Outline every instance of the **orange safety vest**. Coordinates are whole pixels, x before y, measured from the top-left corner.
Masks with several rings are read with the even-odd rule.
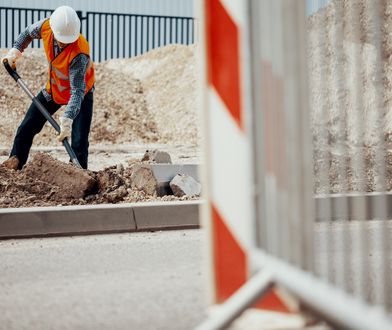
[[[43,24],[41,28],[41,34],[47,59],[49,63],[49,78],[46,87],[47,92],[52,95],[53,102],[62,105],[69,103],[70,95],[69,66],[74,58],[78,55],[82,53],[90,57],[89,45],[86,39],[80,34],[79,38],[74,42],[67,45],[56,57],[54,53],[54,37],[49,22],[48,18]],[[85,77],[86,86],[85,90],[85,94],[94,86],[94,68],[93,63],[90,58]]]

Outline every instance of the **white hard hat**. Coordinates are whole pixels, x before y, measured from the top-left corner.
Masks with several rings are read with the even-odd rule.
[[[80,32],[80,20],[75,10],[68,6],[60,6],[54,11],[50,17],[50,26],[53,32],[54,36],[59,42],[67,44],[72,43],[78,39]]]

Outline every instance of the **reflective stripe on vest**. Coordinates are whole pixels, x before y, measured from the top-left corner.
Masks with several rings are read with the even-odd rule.
[[[51,65],[52,70],[53,70],[58,77],[63,80],[69,80],[69,77],[68,76],[64,74],[56,68]]]

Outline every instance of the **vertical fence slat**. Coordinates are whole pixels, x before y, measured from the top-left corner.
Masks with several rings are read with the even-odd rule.
[[[149,33],[150,33],[149,29],[150,31],[149,26],[150,19],[151,18],[147,17],[147,30],[146,34],[147,32],[146,39],[146,50],[148,53],[149,49],[149,40],[150,42]]]
[[[18,10],[18,33],[17,31],[18,35],[21,33],[22,26],[21,23],[21,10]]]
[[[138,41],[137,43],[138,37],[138,20],[139,16],[135,16],[135,36],[134,41],[135,49],[134,53],[136,57],[138,54]]]
[[[169,18],[169,24],[170,36],[169,41],[171,45],[172,42],[172,18]]]
[[[8,45],[8,9],[6,9],[5,12],[5,41],[6,47],[10,47]]]
[[[86,14],[86,38],[88,42],[90,40],[89,35],[89,16],[90,15]]]
[[[158,21],[158,47],[162,46],[161,45],[161,19],[159,16]]]
[[[141,34],[140,41],[141,45],[140,50],[140,54],[143,54],[144,52],[143,48],[144,44],[143,42],[144,38],[144,33],[143,35],[144,27],[144,18],[145,17],[141,16],[141,31],[140,36]]]
[[[123,56],[121,57],[125,58],[125,31],[126,23],[125,25],[126,19],[125,21],[125,16],[122,16],[123,28],[123,45],[122,43],[123,49]]]
[[[166,30],[167,24],[166,20],[167,22],[167,18],[164,18],[164,32],[163,45],[166,45],[167,32]]]
[[[132,23],[133,19],[132,21],[133,16],[129,16],[129,35],[128,52],[128,56],[131,57],[132,55],[132,39],[133,41],[132,34]]]
[[[93,42],[92,47],[92,51],[93,61],[96,61],[95,50],[95,29],[96,31],[95,24],[95,14],[92,14],[93,19],[92,30],[92,39],[91,41]]]
[[[110,14],[110,35],[111,45],[110,49],[111,57],[113,58],[114,47],[113,34],[114,34],[113,32],[113,28],[114,22],[113,15]],[[105,60],[109,59],[107,57],[107,56],[105,56]],[[105,37],[107,38],[107,34]]]
[[[28,12],[26,9],[24,12],[24,20],[25,18],[24,24],[26,28],[28,24],[28,22],[27,24],[28,20],[27,17],[28,19]]]
[[[15,24],[13,23],[15,23],[14,16],[14,9],[11,9],[11,39],[12,43],[13,43],[15,39],[15,35],[14,32],[15,34],[14,28]]]
[[[120,28],[119,30],[120,22],[120,16],[117,16],[117,54],[116,54],[118,59],[119,57],[120,59],[120,53],[119,55],[120,49],[119,45],[120,43]]]
[[[153,16],[152,31],[152,48],[155,48],[155,22],[156,18],[154,17]]]
[[[101,44],[101,40],[102,34],[101,30],[102,16],[101,14],[97,14],[99,15],[99,23],[98,21],[99,27],[98,44],[98,52],[99,62],[101,62],[101,51],[102,53]]]
[[[177,19],[173,20],[175,21],[175,26],[174,24],[175,32],[175,43],[179,43],[180,26],[180,19],[175,18]]]
[[[2,24],[3,20],[2,19],[3,15],[2,12],[2,8],[0,8],[0,47],[4,47],[2,41],[3,40],[2,35],[2,31],[6,30],[2,28]]]

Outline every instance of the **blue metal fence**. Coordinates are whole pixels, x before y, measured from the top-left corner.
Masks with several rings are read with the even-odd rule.
[[[81,28],[82,32],[90,43],[92,59],[98,62],[114,58],[129,57],[139,55],[154,48],[174,43],[181,44],[194,44],[195,34],[194,18],[188,17],[125,14],[101,12],[84,12],[78,11],[78,14],[81,19]],[[0,48],[10,48],[17,37],[28,25],[39,20],[50,16],[53,10],[45,9],[0,7]],[[42,47],[42,40],[33,40],[31,47]]]
[[[112,58],[129,57],[135,56],[141,54],[154,48],[169,44],[190,44],[194,42],[194,19],[187,17],[176,17],[126,14],[109,13],[91,12],[86,12],[86,16],[83,17],[82,32],[90,42],[92,55],[95,62]]]
[[[32,23],[50,16],[53,10],[42,9],[26,8],[22,8],[0,7],[0,48],[8,48],[12,47],[13,42],[17,37],[26,27]],[[34,40],[31,45],[33,48],[42,46],[42,40]]]

